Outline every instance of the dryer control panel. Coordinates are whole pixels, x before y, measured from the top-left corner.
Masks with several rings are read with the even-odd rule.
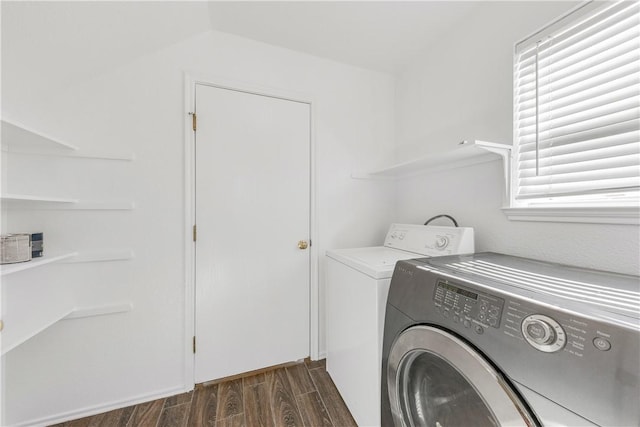
[[[495,328],[499,327],[504,305],[504,300],[500,298],[470,290],[446,280],[439,280],[436,285],[433,298],[436,309],[445,317],[450,318],[456,323],[462,323],[465,327],[470,328],[473,323]]]

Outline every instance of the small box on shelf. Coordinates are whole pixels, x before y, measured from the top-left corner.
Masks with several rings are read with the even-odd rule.
[[[43,256],[43,234],[44,233],[41,232],[37,233],[32,233],[31,236],[31,242],[32,258],[38,258]]]
[[[15,233],[11,234],[0,235],[0,264],[12,264],[30,261],[32,259],[31,240],[31,234],[25,233]]]

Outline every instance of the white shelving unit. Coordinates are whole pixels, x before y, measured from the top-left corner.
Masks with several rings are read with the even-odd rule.
[[[476,140],[464,141],[451,150],[444,151],[422,156],[412,160],[383,167],[374,170],[352,173],[352,179],[395,179],[473,165],[492,161],[501,157],[504,161],[505,172],[508,177],[511,155],[511,145]]]
[[[7,290],[12,297],[11,310],[4,311],[4,324],[2,354],[4,354],[60,321],[73,319],[129,312],[133,309],[133,303],[126,301],[106,301],[102,305],[83,307],[76,307],[73,302],[75,297],[69,290],[54,288],[43,282],[33,282],[34,286],[40,287],[36,293],[31,293],[17,283],[7,283]],[[81,149],[52,136],[36,131],[14,121],[1,119],[1,148],[4,153],[32,156],[52,156],[38,161],[55,161],[54,157],[116,161],[133,161],[135,157],[134,153],[121,150],[94,151]],[[25,209],[29,212],[39,210],[134,210],[134,202],[129,200],[81,200],[56,196],[13,193],[0,194],[0,200],[7,209]],[[7,276],[55,263],[63,263],[67,264],[129,260],[134,258],[133,250],[128,248],[107,249],[103,248],[84,252],[47,253],[42,257],[26,262],[0,266],[0,276]],[[29,280],[13,276],[6,281]]]
[[[66,253],[51,255],[46,255],[39,258],[35,258],[30,261],[12,264],[0,265],[0,275],[4,276],[15,273],[57,262],[77,256],[78,252],[66,252]]]

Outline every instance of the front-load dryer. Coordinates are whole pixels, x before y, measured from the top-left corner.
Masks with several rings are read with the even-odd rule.
[[[398,262],[391,282],[386,311],[383,349],[381,407],[382,424],[386,426],[566,426],[639,426],[640,420],[640,282],[638,277],[588,270],[491,253],[404,261]]]
[[[327,250],[326,303],[327,370],[359,426],[380,426],[380,373],[385,306],[392,273],[397,261],[418,257],[470,253],[474,251],[474,229],[466,227],[430,226],[406,224],[391,224],[385,239],[384,246]]]

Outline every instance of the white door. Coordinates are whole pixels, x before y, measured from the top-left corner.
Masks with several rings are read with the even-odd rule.
[[[196,297],[195,329],[196,333],[195,382],[199,383],[304,358],[309,355],[309,249],[300,249],[299,241],[308,242],[310,217],[310,104],[198,84],[196,88],[197,129],[196,134],[196,222],[197,226],[195,291]]]

